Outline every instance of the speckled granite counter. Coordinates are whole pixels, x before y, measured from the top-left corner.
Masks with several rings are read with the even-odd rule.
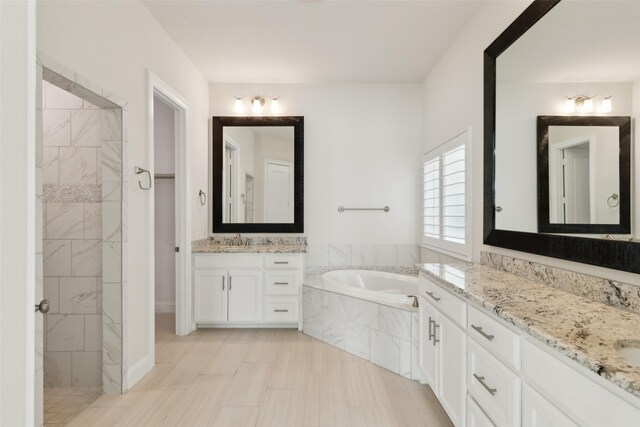
[[[192,253],[306,253],[307,245],[305,237],[279,237],[275,238],[267,237],[260,237],[242,238],[238,245],[234,238],[218,237],[198,240],[192,242]]]
[[[597,374],[636,396],[640,397],[640,368],[631,365],[616,352],[616,348],[640,345],[640,315],[605,305],[564,291],[479,264],[459,263],[429,263],[418,265],[420,272],[436,283],[505,320],[512,325],[569,357]]]

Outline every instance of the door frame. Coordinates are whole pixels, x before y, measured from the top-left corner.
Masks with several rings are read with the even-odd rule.
[[[147,99],[148,112],[147,123],[147,163],[153,171],[154,159],[154,97],[157,97],[175,110],[175,169],[176,243],[179,250],[176,255],[176,285],[175,289],[176,335],[187,335],[193,330],[192,311],[191,266],[190,262],[191,256],[191,211],[189,166],[190,140],[189,130],[190,116],[190,107],[184,98],[151,71],[147,69],[147,80],[148,84]],[[149,257],[148,273],[149,281],[148,318],[149,326],[148,347],[149,369],[155,365],[155,255],[153,249],[155,245],[155,203],[154,192],[150,191],[150,204],[147,223],[148,241],[150,250]]]
[[[292,191],[292,197],[290,201],[295,204],[295,191],[294,187],[295,183],[294,176],[295,175],[294,168],[294,162],[290,161],[273,159],[269,158],[264,158],[263,175],[263,209],[264,213],[263,217],[263,221],[266,222],[266,214],[268,211],[268,199],[267,195],[268,191],[268,181],[267,164],[274,164],[289,167],[290,171],[290,188]],[[294,221],[293,220],[293,212],[291,213],[290,222]],[[254,189],[255,192],[255,186]]]
[[[239,166],[241,165],[242,159],[242,154],[240,145],[235,140],[230,137],[225,135],[224,137],[223,154],[223,169],[227,166],[225,153],[227,146],[232,148],[233,163],[234,167],[232,174],[236,176],[231,191],[232,195],[233,207],[229,213],[229,223],[233,223],[240,222],[240,216],[239,201],[241,198],[242,191],[241,187],[242,181],[242,172]],[[223,189],[226,188],[226,169],[222,175],[223,179]],[[224,206],[226,206],[226,200],[223,200]]]

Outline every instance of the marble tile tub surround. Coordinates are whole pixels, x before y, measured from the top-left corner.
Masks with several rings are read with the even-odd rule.
[[[640,398],[640,368],[631,365],[616,352],[617,348],[637,344],[640,336],[640,315],[587,299],[562,290],[477,263],[465,263],[461,261],[449,263],[429,263],[419,265],[420,272],[429,279],[468,300],[476,306],[496,315],[503,320],[587,368],[596,374]]]
[[[410,379],[418,379],[419,372],[418,347],[418,312],[411,307],[397,308],[327,291],[306,285],[306,279],[303,288],[303,333],[360,357]]]
[[[295,253],[305,253],[307,249],[307,237],[302,237],[279,236],[259,237],[241,237],[241,241],[240,245],[237,244],[234,237],[222,237],[218,236],[192,241],[192,253]]]
[[[306,261],[307,267],[331,267],[335,269],[341,267],[414,267],[419,261],[420,254],[418,244],[360,244],[338,243],[309,243],[307,250]]]
[[[575,272],[490,252],[482,251],[481,256],[481,263],[490,267],[525,278],[529,280],[548,285],[594,301],[599,302],[640,314],[640,287],[612,280]]]

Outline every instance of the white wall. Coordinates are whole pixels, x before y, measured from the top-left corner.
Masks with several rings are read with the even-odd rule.
[[[305,117],[305,232],[310,244],[344,243],[353,244],[390,244],[394,243],[417,244],[420,237],[421,185],[420,162],[421,97],[419,84],[298,84],[284,85],[210,84],[210,112],[212,116],[234,115],[234,96],[248,94],[280,96],[281,115],[300,115]],[[337,208],[341,205],[348,207],[391,207],[390,213],[374,212],[360,212],[338,213]]]
[[[155,292],[156,312],[175,312],[175,285],[176,281],[175,260],[175,179],[155,179],[154,183],[155,201],[155,242]],[[175,113],[173,109],[154,96],[154,174],[175,174]]]
[[[208,85],[202,75],[140,2],[87,2],[75,1],[63,2],[38,2],[38,50],[50,58],[115,93],[128,102],[127,144],[129,163],[125,172],[129,174],[128,201],[129,254],[135,254],[135,262],[127,261],[128,288],[127,303],[127,366],[133,366],[147,356],[148,318],[153,313],[148,313],[151,285],[148,259],[154,248],[148,245],[148,219],[152,213],[149,204],[149,193],[138,189],[137,178],[131,173],[135,164],[149,169],[147,136],[147,70],[151,71],[170,86],[187,101],[190,107],[191,172],[192,238],[201,238],[207,235],[207,207],[198,203],[198,189],[207,190],[207,150]]]
[[[473,204],[474,208],[473,223],[473,259],[479,260],[480,250],[487,250],[518,257],[576,271],[638,284],[638,275],[577,263],[550,258],[483,245],[482,238],[483,166],[483,50],[528,6],[529,2],[511,1],[491,3],[485,6],[471,19],[455,41],[447,50],[425,79],[423,87],[423,151],[428,150],[463,130],[471,124],[473,128]]]

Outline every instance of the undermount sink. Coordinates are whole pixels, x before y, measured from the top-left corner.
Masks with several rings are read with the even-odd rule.
[[[640,368],[640,341],[634,341],[630,342],[624,341],[619,341],[616,346],[616,352],[630,364],[639,368]]]

